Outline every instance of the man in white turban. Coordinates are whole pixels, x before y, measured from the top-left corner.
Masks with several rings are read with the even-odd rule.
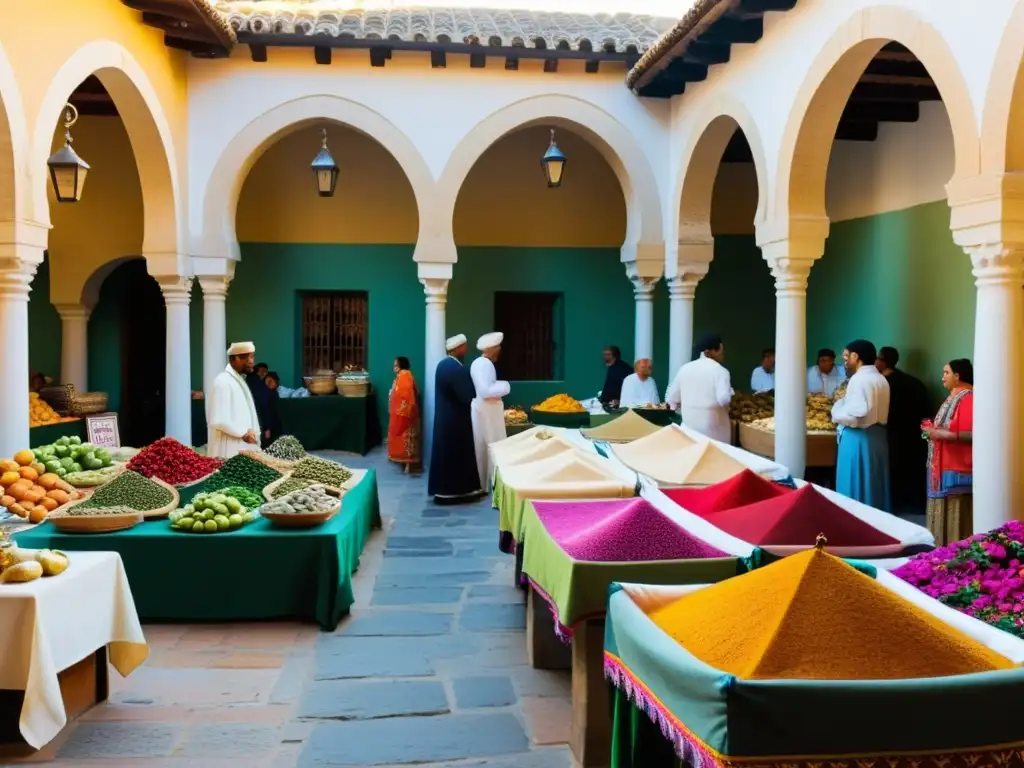
[[[472,404],[472,420],[478,472],[485,491],[489,490],[492,476],[492,468],[488,448],[489,444],[505,439],[507,435],[505,426],[503,397],[509,394],[510,386],[507,382],[498,380],[495,364],[499,357],[504,334],[498,332],[492,332],[481,337],[476,344],[482,355],[473,362],[470,369],[476,396]]]
[[[472,380],[462,361],[467,351],[467,338],[459,333],[446,341],[447,356],[437,365],[435,373],[435,389],[433,439],[427,491],[437,504],[457,504],[477,500],[483,493],[475,459],[471,405],[475,394]]]
[[[239,342],[231,345],[227,352],[228,366],[215,377],[212,392],[207,393],[207,414],[208,430],[207,453],[212,457],[227,459],[244,450],[258,450],[260,442],[260,426],[253,398],[245,376],[253,372],[255,348],[253,342]]]

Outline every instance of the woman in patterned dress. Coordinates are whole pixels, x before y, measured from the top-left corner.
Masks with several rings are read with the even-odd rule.
[[[973,367],[968,359],[954,359],[944,366],[942,381],[949,394],[941,406],[933,422],[922,425],[923,435],[929,442],[928,453],[927,526],[940,546],[969,536],[973,531],[972,497],[973,477],[972,449],[973,407]]]
[[[403,465],[405,472],[417,470],[421,462],[420,451],[420,414],[417,399],[417,389],[408,358],[399,357],[395,359],[393,368],[396,375],[389,396],[388,458],[392,462]]]

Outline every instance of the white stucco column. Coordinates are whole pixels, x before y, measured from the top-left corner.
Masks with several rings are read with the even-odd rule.
[[[758,243],[775,279],[776,294],[775,439],[775,459],[789,469],[793,477],[802,478],[806,467],[806,296],[809,274],[815,260],[821,257],[828,230],[828,219],[779,222],[757,226]]]
[[[92,308],[79,304],[73,305],[57,305],[57,310],[62,322],[61,360],[60,383],[71,384],[80,392],[88,392],[88,323]]]
[[[28,306],[30,286],[38,265],[13,258],[0,259],[0,355],[5,371],[4,375],[0,375],[0,456],[9,457],[18,451],[31,447],[29,441],[29,347]]]
[[[974,357],[975,396],[973,420],[974,532],[986,532],[1011,520],[1024,518],[1024,481],[1021,476],[1023,452],[1021,446],[1024,424],[1022,409],[1021,375],[1022,327],[1024,323],[1024,248],[1017,244],[994,243],[965,249],[971,258],[977,288]]]
[[[634,359],[653,358],[654,336],[654,310],[653,303],[655,286],[657,281],[644,278],[631,279],[633,285],[635,305]]]
[[[191,424],[191,369],[189,305],[192,277],[157,277],[164,296],[167,316],[166,339],[165,430],[166,435],[186,445],[192,445]]]
[[[699,282],[707,272],[708,265],[680,265],[676,276],[667,279],[670,306],[669,377],[670,383],[680,368],[690,361],[692,354],[694,327],[694,308],[695,292]]]
[[[446,355],[446,307],[449,278],[439,277],[421,277],[420,281],[424,287],[425,299],[425,358],[424,379],[422,383],[423,399],[422,430],[422,458],[424,465],[429,464],[433,433],[435,372],[438,365]]]
[[[208,397],[212,389],[213,381],[219,372],[225,368],[227,363],[226,352],[228,346],[226,328],[226,300],[230,278],[220,277],[200,277],[199,281],[203,297],[203,388]]]

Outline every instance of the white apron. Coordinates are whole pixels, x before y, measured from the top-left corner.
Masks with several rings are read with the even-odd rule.
[[[479,398],[474,398],[471,407],[472,422],[477,465],[482,488],[489,492],[491,487],[493,467],[487,445],[507,438],[503,404],[501,400],[486,400]]]

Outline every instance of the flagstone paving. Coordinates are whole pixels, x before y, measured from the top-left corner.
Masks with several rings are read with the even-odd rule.
[[[111,698],[66,728],[53,743],[31,757],[0,757],[0,765],[216,768],[283,768],[287,766],[391,767],[413,764],[427,768],[570,768],[573,763],[568,748],[571,709],[569,673],[534,670],[528,666],[524,639],[525,611],[521,593],[512,586],[513,560],[497,551],[497,513],[485,502],[463,507],[437,508],[425,497],[425,478],[401,475],[377,452],[366,458],[334,457],[352,466],[374,466],[378,471],[384,531],[373,534],[355,579],[356,605],[333,633],[320,632],[314,625],[291,623],[145,626],[151,658],[126,680],[111,669]],[[226,573],[225,597],[246,585],[232,585]]]

